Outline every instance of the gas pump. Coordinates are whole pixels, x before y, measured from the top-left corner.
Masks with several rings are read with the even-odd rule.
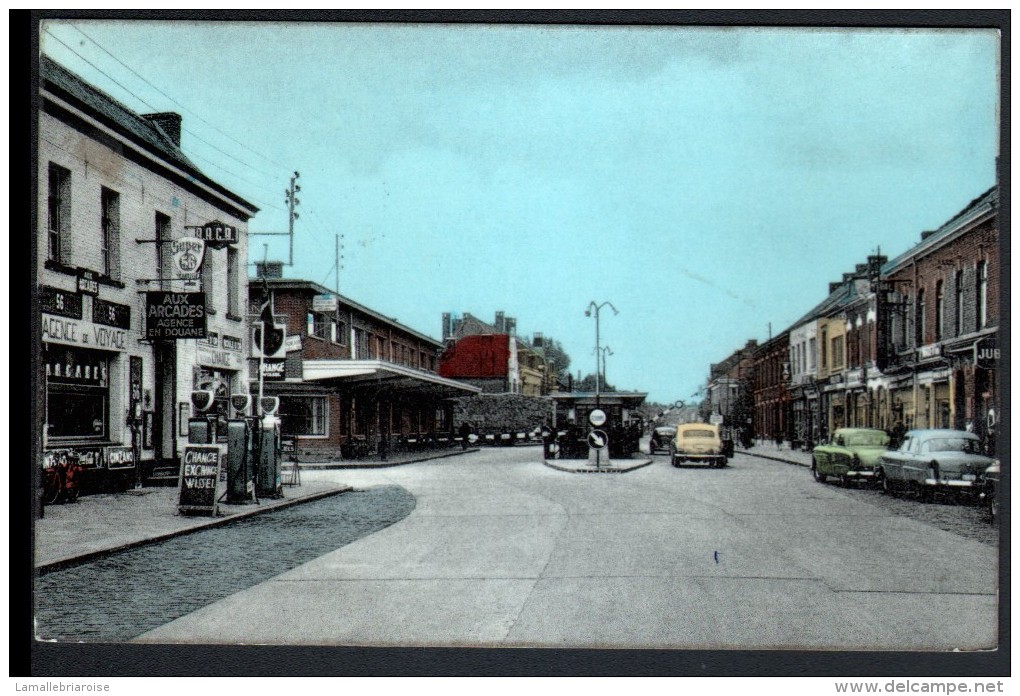
[[[262,415],[256,435],[257,464],[256,489],[260,496],[276,498],[282,497],[282,479],[280,463],[281,453],[280,420],[276,415],[279,408],[279,398],[274,396],[262,396],[259,404]]]
[[[235,417],[227,421],[227,503],[240,504],[258,501],[254,478],[256,457],[253,451],[255,445],[257,428],[255,418],[249,415],[253,398],[248,394],[234,394],[229,398]]]
[[[209,389],[192,390],[191,397],[192,404],[200,416],[189,418],[188,440],[190,444],[215,444],[216,420],[215,414],[210,412],[215,402],[215,392]]]

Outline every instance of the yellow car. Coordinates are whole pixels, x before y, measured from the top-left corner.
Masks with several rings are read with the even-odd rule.
[[[689,423],[679,425],[675,436],[670,442],[670,457],[673,467],[679,467],[681,463],[689,461],[694,462],[706,463],[711,467],[722,467],[726,465],[726,458],[718,426],[704,423]]]

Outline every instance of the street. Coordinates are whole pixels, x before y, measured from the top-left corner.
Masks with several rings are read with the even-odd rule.
[[[461,457],[380,470],[307,471],[306,479],[329,477],[362,489],[399,486],[415,497],[414,510],[394,524],[137,636],[139,642],[187,642],[408,646],[532,646],[753,649],[977,650],[997,645],[997,548],[869,503],[869,494],[815,483],[805,469],[737,454],[726,469],[672,468],[662,455],[649,466],[624,474],[572,474],[544,467],[536,447],[486,449]],[[217,573],[213,550],[208,572]]]

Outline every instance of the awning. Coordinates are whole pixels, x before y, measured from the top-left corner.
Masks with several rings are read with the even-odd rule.
[[[383,389],[389,392],[409,392],[447,398],[475,395],[481,392],[480,388],[466,383],[442,377],[436,374],[380,360],[304,360],[303,365],[303,380],[307,382],[319,382],[332,381],[348,387],[359,387]]]

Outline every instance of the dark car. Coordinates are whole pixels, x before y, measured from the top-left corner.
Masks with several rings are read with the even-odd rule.
[[[922,500],[928,500],[935,491],[946,492],[950,491],[979,493],[980,482],[986,469],[994,462],[991,458],[981,454],[981,443],[976,435],[967,431],[944,429],[925,429],[907,431],[898,449],[885,451],[880,459],[878,476],[885,492],[895,493],[905,489],[915,491]]]
[[[676,427],[672,426],[660,426],[653,429],[649,443],[649,453],[654,455],[657,450],[668,450],[669,444],[676,434]]]

